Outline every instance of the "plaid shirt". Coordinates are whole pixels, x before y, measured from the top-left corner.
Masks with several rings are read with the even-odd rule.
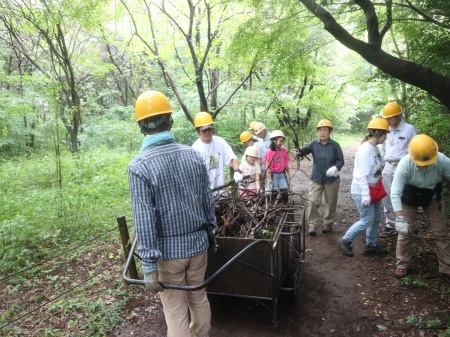
[[[173,141],[165,141],[146,148],[141,154],[131,161],[128,167],[128,173],[135,229],[135,233],[138,239],[138,253],[142,259],[142,268],[156,267],[157,259],[178,259],[191,257],[204,253],[208,247],[207,231],[203,230],[205,225],[209,228],[215,227],[216,222],[213,199],[209,184],[208,177],[203,160],[197,152],[189,147],[177,143]]]
[[[311,177],[311,180],[316,183],[330,183],[335,181],[338,177],[327,177],[326,172],[330,167],[335,166],[337,167],[339,171],[340,171],[344,164],[344,158],[342,150],[339,143],[330,138],[326,144],[324,144],[318,139],[312,141],[300,150],[306,155],[312,153],[313,157],[313,165]]]

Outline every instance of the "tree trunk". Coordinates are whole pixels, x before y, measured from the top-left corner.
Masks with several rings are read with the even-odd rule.
[[[356,52],[364,58],[368,62],[389,75],[395,78],[424,90],[437,99],[450,110],[450,78],[437,73],[431,69],[409,61],[404,61],[385,52],[381,49],[381,43],[379,34],[370,34],[369,42],[362,41],[355,38],[336,21],[334,17],[314,0],[299,0],[309,11],[324,23],[324,28],[340,42],[348,48]],[[373,13],[369,15],[370,6],[362,6],[358,3],[364,11],[366,15],[366,20],[371,20],[371,22],[367,22],[369,27],[373,21]],[[370,1],[358,1],[366,5],[371,5]]]

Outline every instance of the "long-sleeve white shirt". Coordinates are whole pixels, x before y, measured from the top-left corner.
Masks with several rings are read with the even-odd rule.
[[[370,196],[369,185],[373,186],[377,183],[381,176],[381,172],[383,163],[381,157],[378,147],[372,145],[368,142],[364,142],[358,150],[354,162],[353,178],[351,188],[351,194],[360,194],[363,196]]]

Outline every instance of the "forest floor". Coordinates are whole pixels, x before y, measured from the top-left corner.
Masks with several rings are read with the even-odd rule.
[[[357,219],[358,214],[350,195],[354,156],[359,145],[355,146],[344,150],[346,163],[340,173],[341,181],[336,219],[331,233],[321,233],[320,228],[317,236],[306,236],[306,263],[298,299],[295,303],[290,303],[285,297],[281,297],[279,305],[279,325],[275,327],[271,320],[271,315],[263,303],[255,300],[209,295],[213,319],[211,337],[230,336],[240,337],[256,335],[260,337],[287,336],[417,336],[449,336],[450,316],[450,284],[438,274],[435,254],[425,218],[421,219],[421,239],[416,241],[413,264],[410,275],[401,281],[394,277],[396,236],[380,239],[380,243],[389,249],[388,256],[363,257],[364,237],[359,237],[354,243],[355,256],[351,258],[344,256],[339,249],[336,242]],[[108,337],[141,336],[165,336],[166,330],[164,315],[159,298],[139,289],[134,299],[129,302],[123,314],[123,322],[109,333]],[[295,164],[290,168],[293,174],[292,191],[298,195],[306,197],[307,193],[312,162],[303,159],[298,170]]]

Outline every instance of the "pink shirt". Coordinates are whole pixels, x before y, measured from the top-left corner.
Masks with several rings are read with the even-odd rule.
[[[284,146],[281,147],[281,148],[275,151],[273,151],[269,148],[266,153],[264,158],[264,162],[267,163],[270,171],[275,173],[284,172],[289,163],[289,154]]]

